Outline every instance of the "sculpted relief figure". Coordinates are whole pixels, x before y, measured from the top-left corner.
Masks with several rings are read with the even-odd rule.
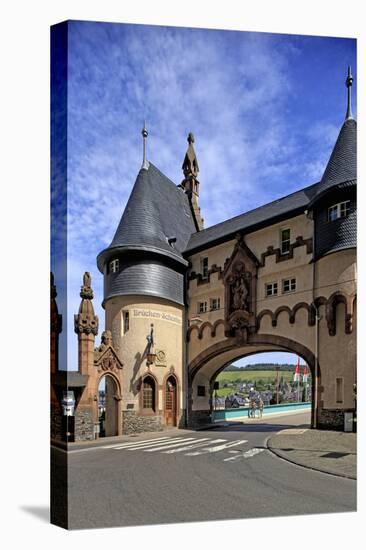
[[[249,293],[247,283],[246,279],[245,281],[244,273],[236,278],[234,283],[232,286],[232,305],[234,310],[249,310],[248,303],[248,297]]]

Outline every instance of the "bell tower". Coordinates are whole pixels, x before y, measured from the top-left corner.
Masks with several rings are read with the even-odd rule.
[[[181,184],[183,188],[188,196],[197,232],[204,228],[204,221],[201,215],[200,208],[198,204],[199,192],[199,182],[197,178],[199,170],[198,162],[193,145],[194,141],[194,135],[190,132],[187,139],[188,143],[188,148],[183,163],[182,168],[184,175],[184,179]]]

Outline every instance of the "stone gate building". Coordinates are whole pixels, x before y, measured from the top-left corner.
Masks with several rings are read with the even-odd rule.
[[[194,427],[209,421],[212,410],[213,383],[218,373],[236,359],[259,352],[270,351],[288,351],[296,353],[306,361],[312,373],[312,426],[343,429],[344,412],[355,410],[353,390],[356,378],[356,124],[351,111],[352,77],[349,70],[347,113],[330,158],[319,181],[280,199],[205,229],[199,206],[199,170],[192,133],[188,137],[188,147],[183,164],[183,181],[177,186],[146,158],[147,130],[143,129],[144,159],[111,245],[98,255],[97,265],[104,278],[105,325],[112,358],[111,366],[101,370],[95,359],[93,329],[83,341],[84,325],[76,324],[81,350],[79,372],[89,375],[76,412],[90,411],[90,421],[96,419],[95,389],[101,376],[107,373],[114,377],[117,420],[113,428],[116,434],[160,429],[171,426]]]

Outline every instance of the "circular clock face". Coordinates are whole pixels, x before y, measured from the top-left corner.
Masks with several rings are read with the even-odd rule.
[[[159,351],[157,351],[157,358],[159,362],[164,362],[165,360],[165,352],[161,350]]]

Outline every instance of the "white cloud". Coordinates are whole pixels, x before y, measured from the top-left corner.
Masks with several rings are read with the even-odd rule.
[[[192,130],[196,138],[195,147],[200,167],[201,196],[200,203],[206,227],[234,216],[317,181],[322,175],[330,148],[336,137],[337,127],[320,119],[315,125],[307,121],[302,134],[288,113],[291,98],[296,92],[296,83],[291,78],[291,63],[302,57],[301,46],[289,37],[261,34],[133,26],[73,23],[70,30],[68,120],[68,217],[69,293],[78,297],[81,276],[85,270],[92,272],[98,302],[102,301],[102,276],[96,271],[96,255],[111,242],[142,161],[142,142],[140,132],[145,117],[149,125],[148,158],[177,184],[182,180],[181,166],[187,146],[186,135]],[[70,304],[75,308],[78,301],[71,297]]]

